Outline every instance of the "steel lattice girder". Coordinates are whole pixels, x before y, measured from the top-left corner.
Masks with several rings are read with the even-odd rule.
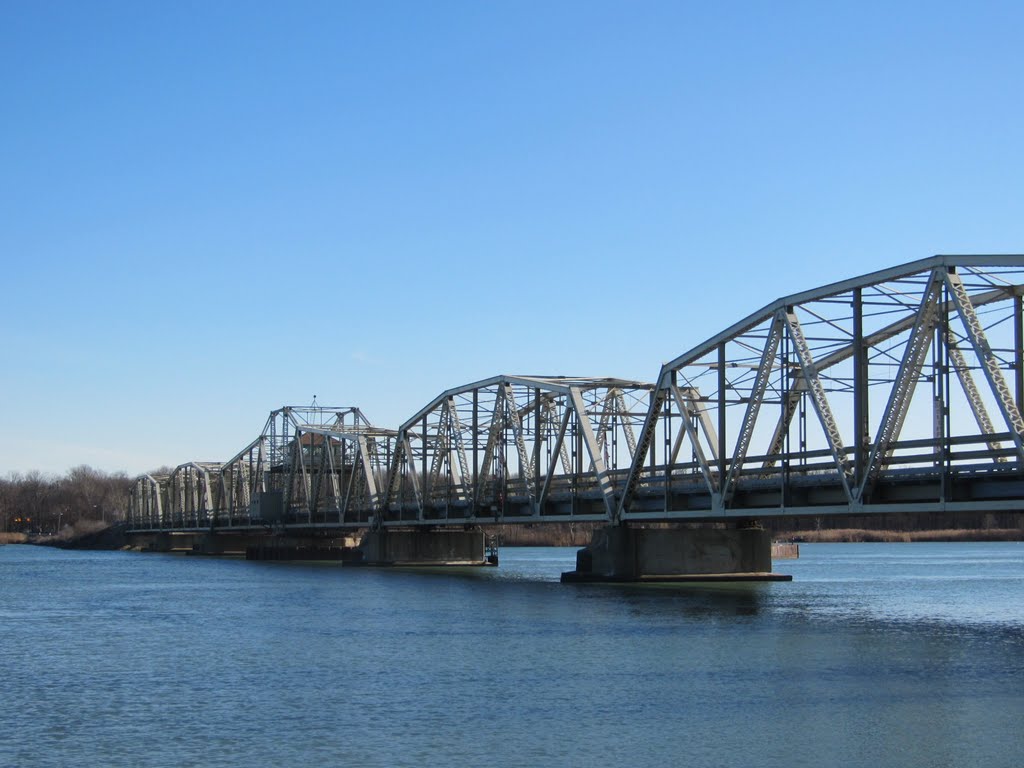
[[[968,472],[1001,470],[1021,472],[1024,461],[1020,408],[1024,387],[1021,359],[1021,297],[1024,292],[1024,256],[938,256],[780,299],[661,367],[658,391],[640,437],[640,446],[616,514],[624,519],[681,511],[680,517],[739,514],[780,514],[799,506],[815,507],[814,485],[832,488],[819,504],[848,512],[894,507],[891,498],[877,498],[880,478],[890,485],[904,475],[936,476],[934,506],[960,501],[947,496],[957,480]]]

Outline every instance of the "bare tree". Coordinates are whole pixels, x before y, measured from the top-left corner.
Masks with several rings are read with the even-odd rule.
[[[124,472],[109,474],[85,465],[79,465],[60,478],[52,478],[35,471],[22,475],[13,473],[0,482],[0,528],[6,532],[14,531],[52,533],[65,526],[88,520],[111,522],[123,519],[127,505],[131,481]]]

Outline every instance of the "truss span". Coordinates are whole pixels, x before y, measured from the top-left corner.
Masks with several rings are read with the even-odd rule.
[[[482,519],[532,521],[610,519],[636,449],[636,438],[648,410],[653,384],[609,378],[582,378],[502,375],[443,392],[399,428],[380,514],[382,525],[437,522],[472,523]]]
[[[1018,510],[1024,497],[1021,406],[1024,396],[1021,295],[1024,282],[1024,256],[939,256],[779,299],[661,367],[655,399],[641,432],[641,446],[615,515],[620,520],[910,511]]]
[[[396,429],[377,428],[355,407],[288,406],[272,411],[260,435],[225,463],[187,462],[166,475],[141,475],[134,483],[128,517],[137,531],[282,526],[340,528],[453,525],[493,522],[709,520],[785,515],[915,511],[1008,511],[1024,505],[1024,310],[1024,256],[938,256],[778,299],[662,366],[655,384],[610,378],[501,375],[444,391]]]

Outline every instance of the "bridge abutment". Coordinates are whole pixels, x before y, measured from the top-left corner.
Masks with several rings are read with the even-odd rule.
[[[597,529],[589,546],[578,552],[576,570],[562,574],[562,582],[776,581],[791,580],[790,576],[772,573],[770,533],[758,527],[730,528],[636,528],[619,525]]]
[[[483,532],[479,530],[402,530],[385,529],[377,531],[370,531],[365,534],[359,547],[363,554],[362,564],[370,565],[431,566],[479,566],[497,564],[488,558]]]

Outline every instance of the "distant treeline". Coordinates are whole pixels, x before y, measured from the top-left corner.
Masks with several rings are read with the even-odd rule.
[[[71,469],[63,477],[48,476],[35,471],[24,474],[12,473],[0,480],[0,532],[55,533],[64,527],[91,520],[113,522],[124,518],[131,480],[123,471],[111,474],[83,465]]]

